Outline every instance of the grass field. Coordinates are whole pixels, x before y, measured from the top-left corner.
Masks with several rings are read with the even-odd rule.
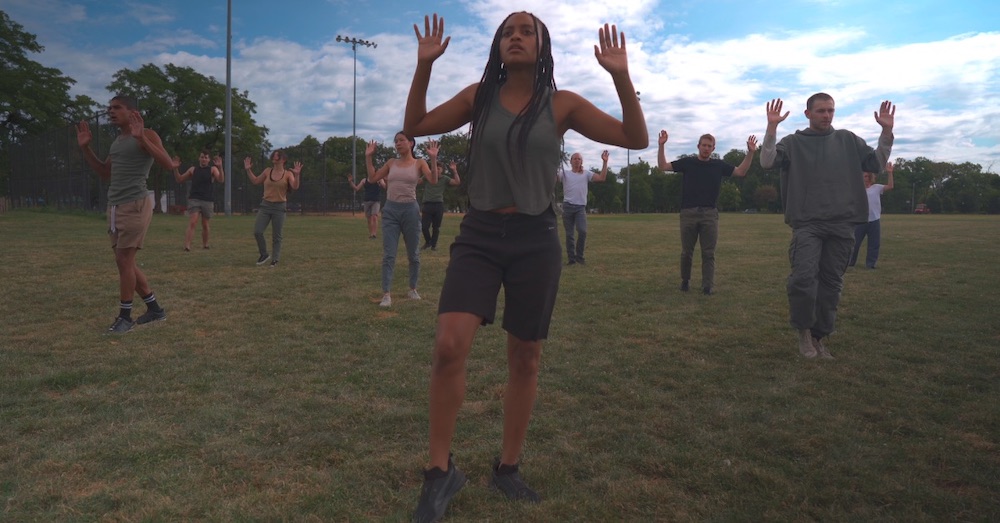
[[[884,216],[880,269],[848,271],[836,333],[827,342],[835,361],[807,361],[798,357],[784,292],[789,231],[778,215],[722,215],[715,296],[679,292],[677,215],[591,216],[586,267],[565,267],[540,379],[540,391],[521,471],[545,499],[536,507],[508,503],[487,487],[490,463],[499,450],[505,371],[503,331],[496,324],[481,330],[468,365],[469,385],[455,440],[454,457],[471,481],[449,506],[447,521],[1000,521],[1000,216]],[[0,308],[0,515],[2,521],[405,521],[416,504],[426,452],[428,374],[437,303],[448,249],[422,254],[421,301],[405,300],[405,262],[397,265],[393,308],[379,309],[381,241],[368,241],[363,216],[289,216],[280,268],[257,268],[251,216],[215,217],[211,250],[182,251],[185,217],[157,215],[139,259],[170,318],[115,338],[102,334],[117,313],[117,276],[102,217],[19,211],[0,214],[3,295]],[[457,232],[458,216],[447,216],[442,245]]]

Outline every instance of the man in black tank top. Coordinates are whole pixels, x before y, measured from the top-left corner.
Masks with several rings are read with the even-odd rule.
[[[209,222],[213,215],[214,207],[214,183],[220,183],[224,181],[224,177],[221,157],[216,155],[210,166],[210,151],[205,149],[200,152],[198,165],[191,167],[182,174],[178,170],[174,173],[177,183],[184,183],[190,180],[191,184],[188,199],[186,212],[189,217],[189,222],[184,241],[184,251],[190,251],[195,227],[200,215],[202,226],[202,241],[204,249],[208,249],[210,229]]]

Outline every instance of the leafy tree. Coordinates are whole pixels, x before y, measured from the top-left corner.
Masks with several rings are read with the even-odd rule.
[[[8,159],[10,148],[26,137],[79,120],[95,111],[98,106],[94,100],[86,96],[69,97],[69,89],[77,82],[57,69],[46,67],[30,59],[27,53],[40,53],[45,49],[37,41],[35,35],[24,31],[23,26],[12,20],[5,11],[0,11],[0,192],[5,193],[7,189]]]
[[[773,185],[763,185],[765,186],[760,186],[756,189],[753,197],[754,207],[759,210],[777,210],[776,205],[779,200],[778,190]]]
[[[719,210],[724,211],[735,211],[741,209],[742,200],[739,187],[733,182],[727,180],[722,183],[719,196],[717,203]]]
[[[202,147],[221,151],[224,145],[225,129],[224,115],[226,92],[225,85],[212,77],[207,77],[190,68],[168,64],[161,68],[153,64],[146,64],[136,70],[122,69],[115,73],[113,81],[106,87],[110,92],[135,97],[143,114],[146,126],[156,131],[160,136],[168,152],[186,158],[195,158]],[[233,89],[231,97],[232,107],[232,145],[235,157],[240,158],[252,151],[270,150],[271,145],[266,139],[268,129],[257,124],[253,118],[257,105],[250,100],[247,92]],[[166,186],[167,173],[155,168],[149,184],[155,189],[162,189]]]

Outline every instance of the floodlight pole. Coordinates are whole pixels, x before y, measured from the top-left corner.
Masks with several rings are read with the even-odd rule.
[[[232,43],[232,0],[227,0],[227,37],[226,70],[225,133],[224,153],[225,157],[224,164],[225,175],[224,196],[224,213],[227,217],[232,215],[232,99],[231,94],[232,90],[231,83]]]
[[[357,45],[362,45],[368,47],[377,48],[377,44],[373,42],[359,39],[353,37],[338,35],[335,41],[350,44],[353,52],[353,90],[352,113],[352,135],[351,139],[352,151],[352,168],[351,173],[352,183],[357,183],[356,166],[357,163],[356,158],[357,141],[356,132],[356,97],[357,75]],[[356,208],[356,191],[352,191],[352,216]]]

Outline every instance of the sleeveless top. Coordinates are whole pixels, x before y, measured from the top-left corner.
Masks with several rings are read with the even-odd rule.
[[[141,148],[138,141],[132,135],[121,135],[111,145],[109,157],[111,164],[111,176],[107,196],[109,205],[117,205],[145,198],[149,195],[146,182],[154,160],[148,153]]]
[[[381,199],[381,188],[378,182],[372,183],[365,178],[363,181],[364,187],[364,201],[369,202],[379,202]]]
[[[414,160],[409,166],[402,166],[397,159],[391,165],[386,179],[387,185],[387,200],[398,203],[407,203],[416,202],[416,186],[419,178],[418,161]]]
[[[480,210],[490,210],[515,205],[519,213],[539,216],[553,205],[556,175],[560,160],[560,138],[555,121],[552,104],[553,90],[547,89],[538,117],[528,136],[524,151],[518,151],[516,140],[520,124],[513,129],[511,137],[513,153],[524,157],[523,165],[520,157],[512,157],[507,145],[507,131],[513,124],[516,115],[505,109],[500,102],[499,92],[494,96],[488,117],[483,125],[477,127],[474,132],[478,134],[470,161],[468,191],[471,207]]]
[[[211,164],[206,167],[195,166],[193,172],[190,190],[188,198],[211,202],[214,201],[214,196],[212,172],[213,168]]]
[[[287,169],[283,170],[281,177],[276,180],[272,180],[273,168],[268,168],[267,174],[265,175],[263,199],[269,202],[275,203],[286,202],[289,185],[287,174]]]

